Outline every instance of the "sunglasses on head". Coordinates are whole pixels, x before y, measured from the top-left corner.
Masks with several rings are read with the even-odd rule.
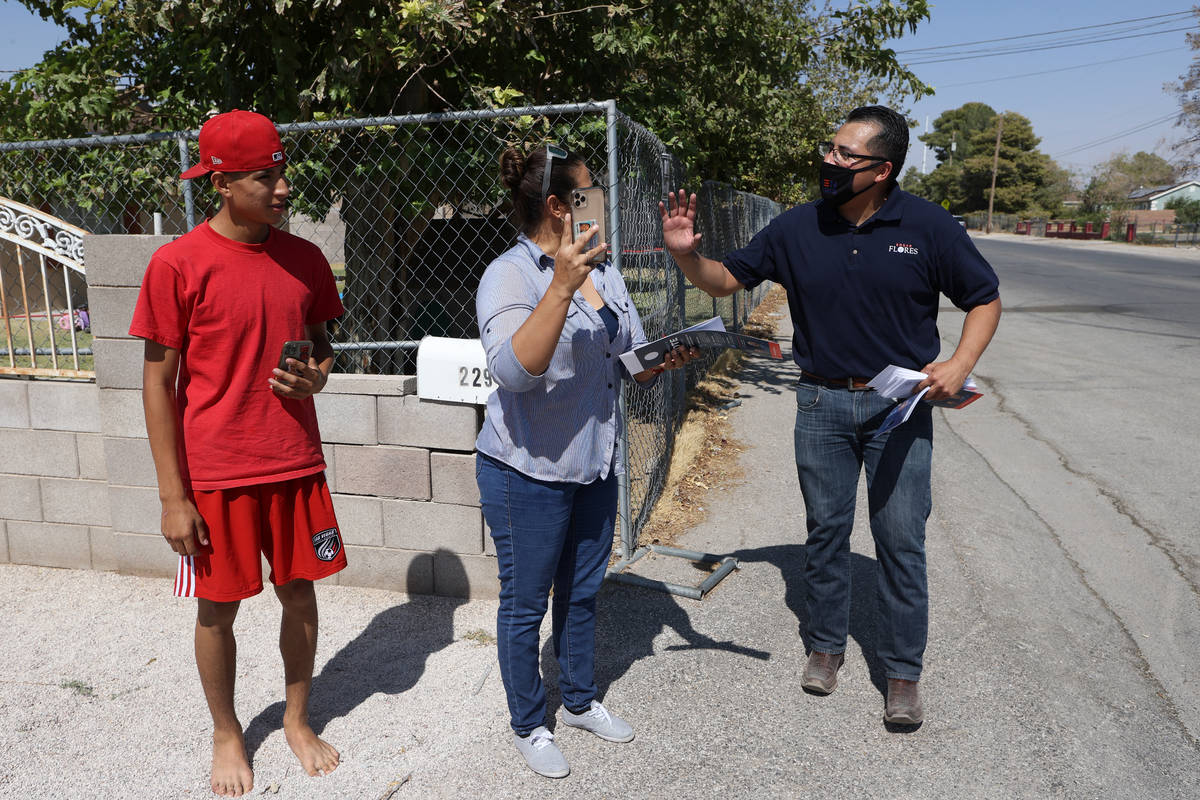
[[[553,160],[557,158],[563,161],[567,159],[568,155],[567,151],[558,145],[548,144],[546,147],[546,159],[544,169],[542,182],[541,199],[543,204],[548,197],[548,193],[552,169]]]

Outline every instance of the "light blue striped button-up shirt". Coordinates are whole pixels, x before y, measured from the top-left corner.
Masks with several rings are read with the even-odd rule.
[[[544,480],[586,483],[625,471],[617,447],[623,424],[617,407],[623,379],[630,378],[618,355],[647,341],[641,323],[620,273],[609,263],[599,265],[590,273],[597,289],[619,321],[619,331],[611,343],[603,320],[578,290],[574,295],[551,362],[542,375],[530,375],[513,351],[512,337],[547,291],[554,273],[554,260],[522,233],[517,244],[490,263],[481,280],[477,296],[477,317],[489,369],[499,388],[490,396],[476,449],[531,477]]]

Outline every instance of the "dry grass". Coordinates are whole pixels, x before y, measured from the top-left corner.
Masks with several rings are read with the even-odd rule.
[[[670,545],[682,533],[705,520],[708,492],[713,488],[733,485],[743,477],[738,458],[746,447],[733,438],[728,413],[737,397],[740,384],[737,377],[746,356],[738,350],[725,352],[714,364],[709,373],[688,395],[685,419],[676,438],[665,486],[641,533],[639,542]],[[786,295],[781,287],[775,286],[752,314],[743,331],[749,335],[769,339],[775,335],[775,323],[771,315],[785,303]]]

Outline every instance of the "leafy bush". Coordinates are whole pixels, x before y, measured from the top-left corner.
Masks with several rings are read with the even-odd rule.
[[[1168,202],[1165,207],[1176,211],[1175,219],[1177,223],[1188,224],[1200,222],[1200,199],[1196,199],[1176,198]]]

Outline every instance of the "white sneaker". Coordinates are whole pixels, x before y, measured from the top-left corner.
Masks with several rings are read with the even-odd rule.
[[[554,743],[554,736],[546,727],[538,726],[528,736],[523,738],[514,734],[514,741],[518,750],[524,758],[527,764],[534,772],[545,777],[554,778],[566,777],[570,771],[569,765],[562,753]]]
[[[592,699],[590,709],[582,714],[574,714],[564,706],[562,710],[562,718],[564,723],[571,726],[588,730],[606,741],[622,743],[631,741],[634,737],[634,731],[630,725],[609,711],[598,701]]]

